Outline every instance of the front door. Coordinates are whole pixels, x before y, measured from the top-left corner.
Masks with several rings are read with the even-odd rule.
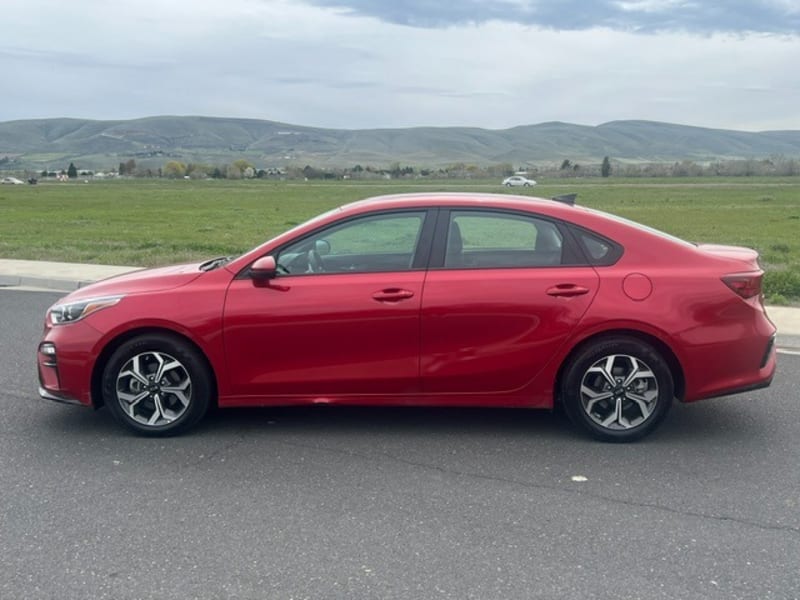
[[[232,391],[236,396],[315,396],[324,401],[328,396],[365,395],[386,396],[419,392],[419,320],[425,269],[418,265],[418,247],[426,217],[426,211],[407,211],[364,217],[337,224],[288,245],[276,252],[280,275],[262,284],[247,278],[235,279],[229,287],[224,312],[224,341]]]

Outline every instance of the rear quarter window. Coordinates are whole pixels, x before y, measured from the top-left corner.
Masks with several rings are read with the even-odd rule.
[[[612,265],[617,262],[622,255],[623,249],[621,245],[600,235],[590,231],[578,228],[573,228],[573,233],[586,257],[588,263],[594,266],[607,266]]]

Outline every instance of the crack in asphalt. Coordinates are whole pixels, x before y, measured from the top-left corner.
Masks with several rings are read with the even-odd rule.
[[[775,525],[729,516],[723,516],[688,510],[683,510],[659,504],[622,499],[598,493],[576,489],[570,489],[562,486],[531,482],[507,477],[500,476],[449,468],[433,464],[414,461],[386,453],[381,453],[370,455],[348,450],[290,442],[282,440],[279,444],[355,457],[372,462],[378,457],[410,466],[417,467],[450,475],[461,477],[509,484],[531,489],[540,489],[558,492],[595,499],[626,506],[650,509],[662,511],[677,515],[706,519],[719,522],[729,522],[753,527],[766,531],[782,532],[800,535],[800,527],[785,525]]]

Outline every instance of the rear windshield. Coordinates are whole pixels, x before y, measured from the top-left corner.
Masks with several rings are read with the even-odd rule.
[[[587,208],[584,209],[588,211],[605,217],[611,220],[616,221],[647,232],[657,236],[688,247],[696,247],[696,244],[687,241],[675,236],[656,229],[611,213],[607,213],[603,211]]]

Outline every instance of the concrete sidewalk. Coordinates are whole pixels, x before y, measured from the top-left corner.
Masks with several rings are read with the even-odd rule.
[[[96,281],[140,269],[139,267],[84,264],[40,261],[0,259],[0,287],[22,287],[46,290],[67,292],[72,291]]]
[[[0,259],[0,287],[17,287],[41,290],[69,292],[99,280],[140,269],[139,267],[99,265],[38,261]],[[778,329],[779,343],[782,347],[800,350],[800,308],[767,306],[768,315]]]

